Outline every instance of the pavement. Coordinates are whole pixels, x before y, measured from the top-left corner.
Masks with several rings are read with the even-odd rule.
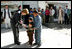
[[[11,29],[1,29],[1,48],[71,48],[71,28],[63,28],[63,27],[59,29],[57,27],[53,27],[51,28],[43,25],[41,35],[41,46],[39,47],[34,46],[30,46],[27,44],[28,38],[26,31],[26,29],[25,28],[19,29],[20,31],[19,35],[19,39],[21,43],[21,45],[14,45],[13,39],[14,37],[13,38],[13,33]],[[35,40],[35,38],[33,42],[34,44]],[[55,26],[56,26],[56,25],[55,24]],[[61,26],[61,25],[60,24],[60,26]]]

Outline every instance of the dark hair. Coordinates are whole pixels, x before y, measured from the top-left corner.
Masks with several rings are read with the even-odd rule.
[[[33,13],[39,13],[37,11],[33,11]]]
[[[7,6],[9,5],[4,5]]]
[[[67,4],[66,7],[68,7]]]
[[[34,9],[36,9],[35,7]]]
[[[46,8],[49,8],[47,5]]]
[[[42,10],[44,10],[43,8]]]
[[[29,20],[33,20],[33,18],[31,17],[29,17]]]
[[[22,6],[20,5],[19,7],[18,5],[18,9]]]
[[[31,7],[30,10],[32,9]]]

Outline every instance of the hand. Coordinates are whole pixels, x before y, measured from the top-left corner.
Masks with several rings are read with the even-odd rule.
[[[41,14],[41,12],[38,13]]]
[[[25,25],[24,23],[24,27],[28,27]]]
[[[24,24],[21,25],[24,26],[25,28],[28,27]]]
[[[20,24],[23,24],[23,22],[24,21],[20,20]]]
[[[29,23],[29,27],[32,27],[31,23],[30,25]]]

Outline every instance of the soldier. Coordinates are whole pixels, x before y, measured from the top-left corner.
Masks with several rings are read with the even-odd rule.
[[[13,31],[14,39],[14,44],[20,45],[19,38],[19,27],[20,23],[19,23],[21,19],[21,16],[19,10],[17,11],[16,12],[13,17],[11,21],[11,26]]]

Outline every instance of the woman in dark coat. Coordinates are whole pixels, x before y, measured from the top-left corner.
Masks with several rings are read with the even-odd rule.
[[[28,42],[31,47],[33,40],[33,35],[34,31],[33,27],[34,27],[33,19],[34,18],[30,17],[28,10],[29,9],[26,9],[22,10],[21,14],[24,16],[21,16],[25,18],[23,19],[24,21],[24,25],[22,21],[19,23],[23,24],[21,25],[27,29],[27,33],[29,40]]]
[[[22,13],[23,23],[27,25],[28,25],[29,22],[28,21],[29,16],[30,18],[29,11],[28,13],[27,9],[25,9],[20,13]]]

